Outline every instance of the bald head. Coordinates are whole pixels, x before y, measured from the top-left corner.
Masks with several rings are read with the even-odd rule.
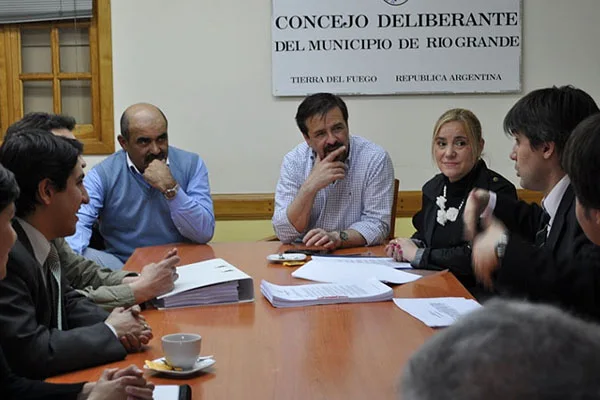
[[[127,108],[124,112],[121,118],[121,135],[118,136],[119,143],[139,172],[143,174],[145,170],[153,160],[161,160],[166,161],[168,156],[168,143],[167,120],[165,116],[159,108],[151,104],[145,103],[138,103]]]
[[[148,103],[138,103],[128,107],[123,113],[120,120],[121,134],[126,140],[129,140],[130,132],[133,130],[144,130],[150,128],[159,129],[166,132],[168,124],[167,119],[163,112],[157,107]]]

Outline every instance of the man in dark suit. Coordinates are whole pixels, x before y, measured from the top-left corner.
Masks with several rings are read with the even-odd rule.
[[[160,262],[146,265],[139,274],[120,270],[116,271],[106,268],[73,252],[64,239],[57,239],[55,243],[57,248],[62,271],[68,282],[74,289],[105,309],[110,312],[116,307],[128,307],[148,301],[173,289],[177,275],[175,266],[180,260],[176,257],[177,249],[173,249],[166,254],[165,259]],[[75,118],[65,115],[58,115],[39,112],[27,113],[22,119],[10,125],[7,129],[4,140],[8,140],[12,136],[21,131],[25,130],[40,129],[49,131],[56,135],[72,139],[76,139],[73,133],[76,123]]]
[[[133,396],[137,399],[152,399],[153,384],[147,382],[142,376],[143,372],[133,365],[125,369],[108,369],[103,372],[102,376],[98,382],[94,382],[63,384],[55,384],[27,379],[13,374],[7,364],[0,346],[0,391],[3,400],[42,400],[59,399],[63,400],[78,399],[101,399],[106,400]],[[6,277],[6,264],[9,253],[17,238],[12,223],[15,213],[14,203],[19,194],[19,189],[13,174],[0,165],[0,280]],[[5,326],[0,326],[1,331]]]
[[[572,185],[576,195],[576,216],[587,237],[594,243],[600,246],[600,186],[597,181],[600,176],[600,113],[588,118],[577,126],[567,144],[565,154],[564,166],[571,179]]]
[[[503,199],[496,204],[493,194],[480,190],[473,191],[468,199],[464,214],[466,235],[468,239],[473,240],[472,251],[473,265],[476,276],[483,282],[494,287],[502,294],[559,304],[576,312],[600,319],[600,309],[594,285],[582,279],[580,272],[584,265],[600,269],[600,249],[587,239],[577,221],[575,213],[575,197],[569,178],[562,166],[562,158],[565,145],[575,126],[587,117],[600,111],[592,98],[582,90],[568,86],[542,89],[531,92],[516,103],[505,117],[504,126],[506,133],[516,138],[511,157],[515,162],[515,168],[524,188],[543,192],[542,206]],[[486,215],[493,213],[493,217],[487,216],[483,218],[484,229],[480,232],[476,231],[477,220],[482,212]]]
[[[109,314],[72,289],[61,272],[55,241],[74,232],[77,219],[76,212],[81,204],[89,200],[83,184],[82,145],[77,141],[55,136],[44,130],[34,130],[12,135],[0,148],[0,163],[15,174],[21,193],[16,202],[16,219],[13,226],[17,234],[17,241],[10,253],[7,265],[7,278],[0,283],[0,343],[11,368],[20,375],[32,378],[42,378],[77,369],[123,359],[128,351],[136,351],[152,337],[151,331],[137,308],[125,309],[119,307]]]

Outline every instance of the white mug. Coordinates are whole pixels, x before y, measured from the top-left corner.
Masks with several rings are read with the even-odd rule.
[[[185,370],[193,368],[200,353],[201,343],[202,336],[194,333],[177,333],[163,336],[162,339],[162,346],[165,357],[169,365]]]

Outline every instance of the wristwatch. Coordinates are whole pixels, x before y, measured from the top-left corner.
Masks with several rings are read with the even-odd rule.
[[[339,232],[339,236],[342,244],[348,240],[349,238],[349,237],[346,231],[343,230]]]
[[[505,232],[506,233],[502,233],[495,245],[495,253],[496,257],[500,260],[502,260],[505,255],[508,242],[509,238],[507,233]]]
[[[175,196],[177,193],[179,188],[179,184],[177,182],[172,188],[168,189],[163,192],[164,197],[168,200],[170,200],[175,197]]]

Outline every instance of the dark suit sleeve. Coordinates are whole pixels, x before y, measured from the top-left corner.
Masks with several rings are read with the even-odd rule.
[[[471,263],[471,249],[468,243],[465,241],[454,246],[442,248],[429,248],[430,244],[426,244],[427,246],[423,251],[418,268],[437,270],[448,269],[459,278],[464,277],[472,277],[473,273]],[[481,174],[479,180],[481,184],[475,186],[480,186],[486,189],[494,191],[502,202],[516,202],[517,198],[517,193],[514,185],[499,175],[492,171],[485,169]],[[413,219],[413,223],[417,231],[413,237],[424,241],[424,236],[421,232],[425,232],[424,210],[435,210],[431,215],[435,218],[436,213],[435,208],[437,207],[430,198],[423,196],[422,210],[418,212]],[[462,233],[463,228],[462,213],[454,224],[460,224]],[[428,223],[437,223],[434,219]]]
[[[466,242],[461,245],[453,247],[434,249],[425,249],[422,259],[430,261],[423,268],[438,270],[444,269],[448,269],[457,276],[471,277],[473,274],[471,263],[471,249],[468,243]],[[495,192],[501,201],[516,202],[517,198],[516,187],[502,177],[493,179],[489,179],[490,183],[489,189]],[[462,224],[462,214],[458,223]]]
[[[56,384],[48,383],[38,380],[32,380],[15,375],[10,369],[7,364],[3,354],[0,349],[0,393],[2,393],[2,398],[26,400],[40,399],[41,400],[75,400],[83,387],[84,383],[66,384]]]
[[[435,249],[429,248],[425,248],[423,254],[423,260],[429,261],[418,267],[420,268],[436,270],[448,269],[454,274],[458,276],[472,276],[473,274],[471,266],[471,249],[466,243],[460,246]]]
[[[66,318],[69,329],[77,328],[104,322],[109,314],[109,313],[75,290],[71,287],[63,276],[62,284],[63,286],[63,292],[64,308],[66,311]]]
[[[0,284],[0,321],[3,349],[10,366],[17,375],[40,379],[70,371],[89,367],[123,359],[126,355],[126,351],[110,329],[102,321],[106,317],[106,313],[81,296],[74,297],[71,287],[65,296],[65,307],[68,313],[67,320],[73,329],[61,331],[38,322],[38,318],[42,321],[41,310],[47,306],[46,301],[34,300],[37,294],[31,266],[18,265],[14,258],[9,258],[7,276]]]
[[[511,201],[513,202],[518,201],[517,191],[514,185],[505,179],[501,177],[494,177],[490,183],[489,190],[493,191],[505,201]],[[494,181],[494,178],[499,179],[496,181]]]
[[[509,231],[514,232],[518,232],[522,237],[531,242],[534,242],[536,234],[539,228],[541,219],[543,215],[543,211],[541,207],[534,203],[530,204],[525,202],[502,195],[497,197],[497,202],[494,210],[494,214],[498,219],[502,221]]]
[[[583,316],[600,318],[600,247],[592,244],[582,232],[574,239],[572,257],[568,260],[557,262],[549,249],[535,247],[517,235],[511,235],[501,267],[497,271],[495,282],[499,292],[514,296],[527,298],[534,301],[542,301],[556,304]]]

